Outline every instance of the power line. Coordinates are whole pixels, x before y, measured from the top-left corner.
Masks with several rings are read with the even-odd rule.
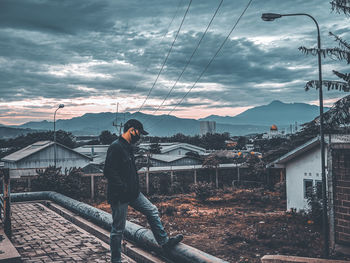
[[[200,45],[204,37],[213,21],[215,17],[223,2],[223,0],[221,0],[215,12],[206,28],[199,41],[196,47],[192,53],[189,59],[183,69],[181,73],[166,96],[162,102],[158,107],[152,114],[152,115],[156,113],[163,105],[173,90],[180,79],[187,68],[193,57]]]
[[[170,48],[165,59],[159,72],[150,90],[149,90],[148,94],[146,98],[140,107],[138,111],[139,113],[148,99],[156,83],[157,82],[160,75],[165,65],[173,47],[176,40],[181,29],[188,12],[189,9],[191,5],[192,1],[193,0],[190,0],[189,4],[184,15],[178,30]]]
[[[183,101],[185,98],[191,91],[195,86],[206,71],[209,67],[224,45],[240,21],[241,19],[244,15],[246,11],[249,7],[253,0],[250,0],[241,14],[234,25],[233,26],[223,42],[222,43],[219,48],[209,62],[196,80],[192,86],[187,92],[175,106],[175,107],[166,114],[167,116],[171,114]],[[152,127],[159,123],[162,119],[161,119],[155,123]]]
[[[171,21],[167,27],[166,31],[162,37],[159,43],[162,44],[165,37],[168,33],[169,32],[169,28],[170,28],[177,15],[181,5],[183,1],[184,0],[180,0],[177,6],[174,16],[173,16]],[[131,94],[136,90],[137,86],[136,84],[129,92]],[[144,68],[142,76],[143,75],[146,73],[147,69],[148,68]]]

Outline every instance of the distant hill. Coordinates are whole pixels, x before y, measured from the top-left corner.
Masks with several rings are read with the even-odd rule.
[[[118,113],[118,122],[134,118],[139,120],[144,123],[145,129],[149,131],[151,136],[171,136],[177,133],[182,133],[188,135],[192,135],[199,134],[199,121],[202,120],[212,120],[217,122],[217,132],[221,133],[228,132],[232,135],[244,135],[254,133],[262,133],[268,131],[271,125],[275,124],[280,128],[286,128],[295,123],[301,124],[313,120],[318,114],[318,106],[301,103],[291,103],[289,104],[278,101],[274,101],[267,105],[260,106],[250,109],[234,117],[212,115],[199,120],[191,119],[180,118],[170,115],[149,115],[138,112],[134,113]],[[112,132],[117,132],[115,127],[111,126],[116,117],[116,113],[107,112],[102,113],[88,113],[81,116],[70,119],[56,121],[56,130],[60,129],[71,132],[76,135],[98,135],[104,130],[108,130]],[[16,127],[21,128],[27,128],[45,130],[53,130],[53,123],[45,120],[40,122],[29,122]]]
[[[17,128],[7,127],[3,125],[0,125],[0,139],[6,139],[13,138],[18,136],[27,134],[28,133],[32,133],[37,132],[37,130],[29,129]]]
[[[236,124],[245,124],[266,125],[270,125],[275,124],[278,126],[288,126],[295,123],[302,124],[308,122],[312,120],[319,115],[319,107],[315,105],[312,105],[304,103],[284,103],[280,101],[276,100],[267,105],[259,106],[249,109],[238,115],[230,117],[230,116],[223,117],[223,116],[212,115],[207,117],[199,120],[217,121],[217,123]],[[324,109],[325,113],[330,108],[325,107]]]

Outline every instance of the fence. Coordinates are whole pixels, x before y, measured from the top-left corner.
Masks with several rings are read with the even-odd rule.
[[[140,185],[142,192],[146,194],[160,194],[185,193],[190,191],[190,186],[199,182],[212,182],[216,187],[233,186],[255,187],[264,185],[267,182],[265,176],[261,176],[251,175],[249,167],[233,164],[223,164],[215,168],[207,168],[200,165],[190,166],[156,167],[145,168],[139,171]],[[101,172],[92,174],[86,173],[81,178],[81,187],[75,191],[78,193],[79,191],[93,200],[98,201],[106,199],[106,193],[107,181]],[[14,193],[21,192],[38,191],[33,188],[34,180],[38,179],[34,177],[23,176],[19,178],[11,178],[11,191]],[[68,195],[65,191],[63,193]]]
[[[7,238],[11,238],[12,231],[11,228],[11,215],[10,194],[10,182],[9,169],[0,169],[0,178],[2,186],[0,188],[0,192],[2,187],[2,193],[0,196],[0,218],[4,224],[4,228],[5,234],[9,237]],[[3,212],[3,217],[2,215]]]

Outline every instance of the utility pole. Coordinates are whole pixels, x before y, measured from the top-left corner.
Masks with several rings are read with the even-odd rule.
[[[119,136],[121,135],[122,131],[123,124],[121,121],[119,125],[118,123],[118,113],[119,103],[117,103],[117,108],[115,121],[113,121],[113,126],[116,127],[117,133],[119,129]],[[124,122],[125,120],[125,113],[124,115]]]

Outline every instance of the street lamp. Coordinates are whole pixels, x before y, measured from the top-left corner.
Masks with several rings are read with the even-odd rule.
[[[57,109],[58,111],[60,108],[64,108],[64,104],[59,104],[58,108],[55,110],[54,115],[54,166],[56,169],[56,156],[57,152],[56,141],[56,126],[55,121]]]
[[[327,210],[327,200],[326,187],[325,164],[325,149],[324,140],[323,105],[322,79],[321,60],[321,46],[320,33],[319,26],[315,18],[310,15],[305,13],[285,14],[268,13],[264,13],[261,18],[265,21],[272,21],[276,19],[280,18],[284,16],[306,16],[312,19],[316,25],[318,37],[317,35],[318,50],[317,48],[318,60],[319,81],[318,85],[319,93],[320,115],[320,135],[321,157],[321,162],[322,184],[322,188],[323,210],[323,223],[324,245],[324,257],[328,259],[329,253],[329,232]]]

